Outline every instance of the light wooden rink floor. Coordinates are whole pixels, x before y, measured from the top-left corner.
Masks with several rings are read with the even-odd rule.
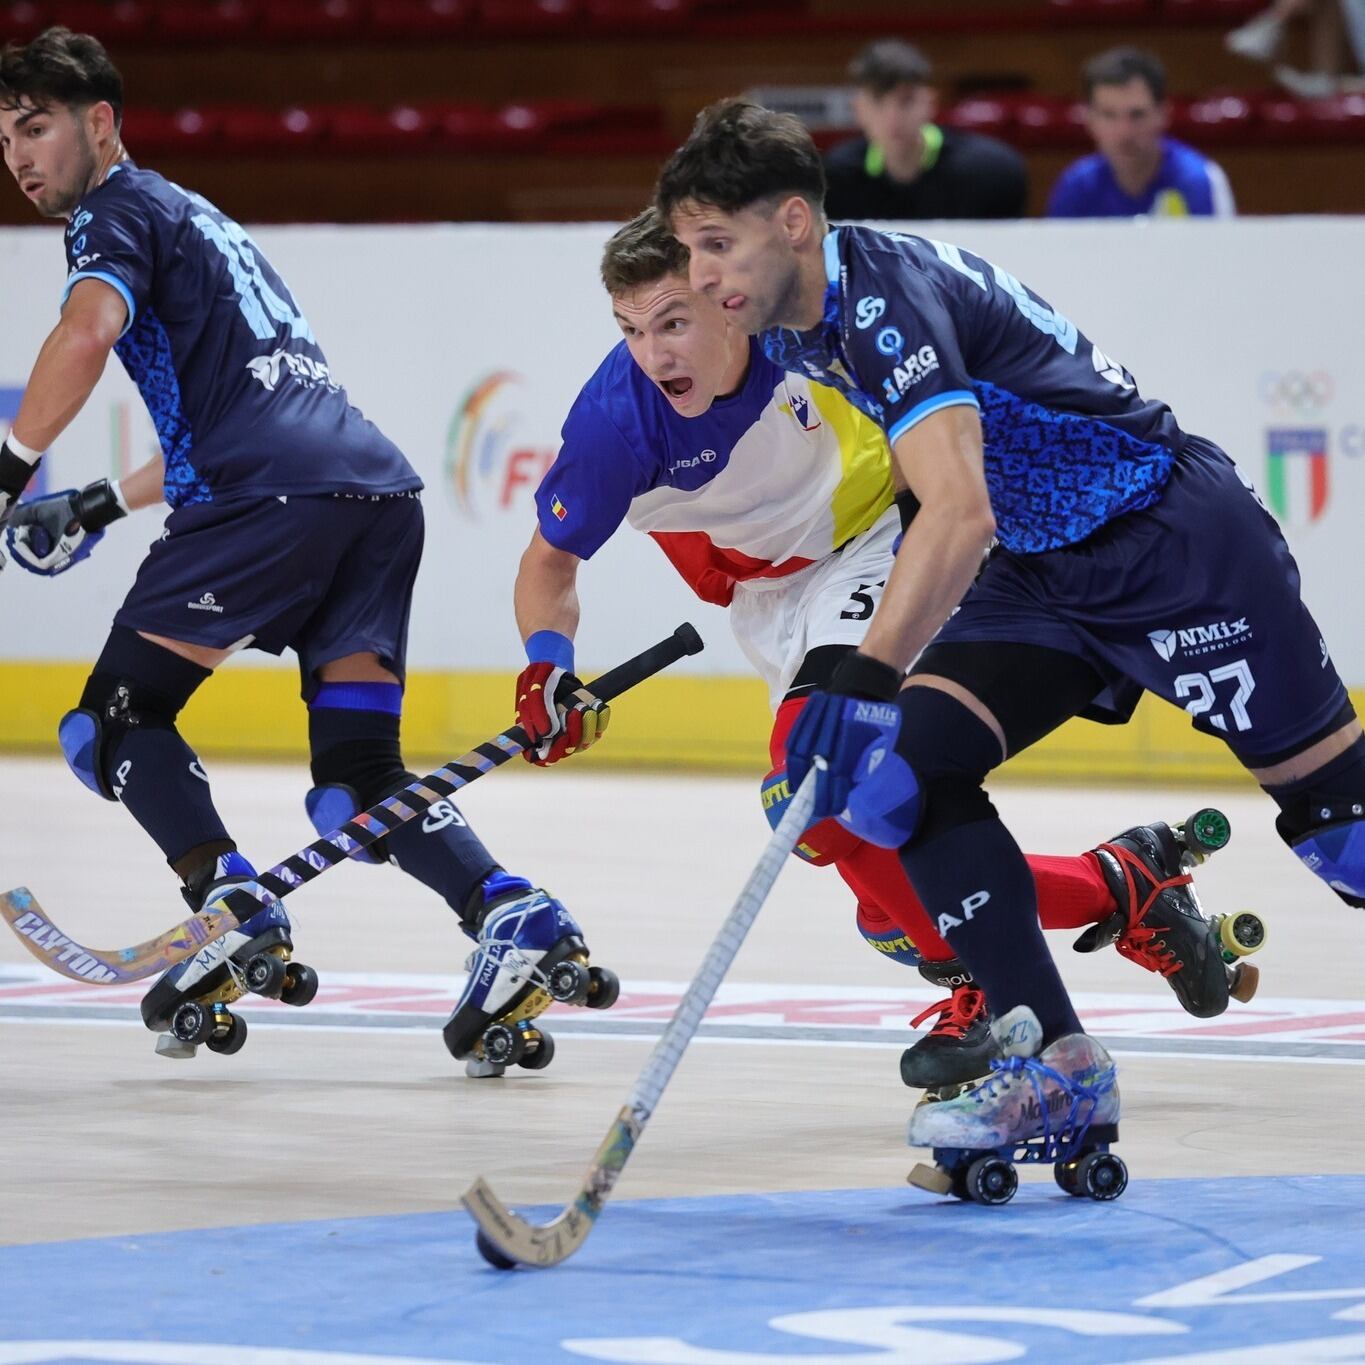
[[[453,1209],[469,1180],[482,1173],[509,1202],[566,1202],[636,1075],[675,993],[690,977],[768,837],[753,780],[520,770],[482,780],[459,804],[497,858],[560,896],[583,924],[595,960],[618,971],[627,990],[616,1012],[561,1011],[556,1059],[547,1071],[472,1082],[440,1043],[440,1016],[455,998],[468,945],[445,906],[394,869],[343,865],[289,899],[299,957],[319,969],[325,993],[305,1012],[242,1002],[253,1032],[242,1053],[175,1062],[156,1056],[130,993],[83,987],[44,973],[10,934],[0,940],[0,1240],[12,1244],[213,1226]],[[1206,910],[1255,908],[1270,924],[1258,1000],[1202,1025],[1180,1014],[1166,985],[1108,952],[1082,958],[1057,934],[1052,946],[1094,1032],[1116,1036],[1124,1105],[1121,1150],[1136,1185],[1169,1177],[1365,1172],[1365,921],[1301,869],[1274,834],[1271,804],[1254,791],[1080,790],[998,786],[995,799],[1027,851],[1080,852],[1134,822],[1181,818],[1199,804],[1217,803],[1233,818],[1233,843],[1197,876]],[[617,1198],[897,1186],[918,1157],[903,1142],[914,1095],[899,1083],[897,1055],[913,1037],[903,1024],[936,995],[914,973],[877,957],[855,933],[852,900],[835,873],[791,863],[734,967],[712,1032],[692,1046],[618,1189]],[[159,932],[186,913],[171,874],[123,810],[88,796],[57,760],[0,760],[0,884],[29,886],[66,933],[95,947],[122,947]],[[219,805],[244,850],[263,868],[307,842],[304,767],[217,764],[210,768]],[[338,980],[379,1006],[322,1005]]]

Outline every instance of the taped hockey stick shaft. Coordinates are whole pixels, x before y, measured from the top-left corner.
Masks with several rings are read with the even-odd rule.
[[[803,781],[652,1052],[630,1094],[595,1155],[575,1200],[548,1224],[535,1226],[507,1208],[483,1178],[478,1178],[461,1200],[478,1226],[480,1251],[493,1263],[505,1269],[517,1264],[535,1267],[553,1266],[568,1258],[586,1240],[705,1013],[801,834],[809,826],[814,805],[816,772],[812,769]]]
[[[254,915],[264,903],[252,892],[237,888],[154,939],[125,949],[103,950],[86,948],[69,938],[49,919],[27,887],[0,894],[0,914],[33,955],[56,972],[78,981],[106,984],[143,979],[185,959]],[[431,806],[522,752],[531,742],[522,727],[514,726],[369,809],[257,877],[260,886],[280,899],[428,810]],[[576,694],[581,700],[611,700],[686,656],[698,653],[705,646],[694,628],[686,622],[664,639],[603,675]]]

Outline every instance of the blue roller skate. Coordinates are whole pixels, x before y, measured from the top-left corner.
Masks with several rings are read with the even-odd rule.
[[[609,1008],[619,996],[619,979],[609,970],[588,964],[588,952],[580,927],[561,903],[523,879],[499,872],[488,878],[482,890],[486,903],[476,927],[478,946],[468,961],[469,979],[442,1033],[447,1047],[454,1057],[466,1060],[466,1073],[472,1077],[501,1076],[510,1064],[537,1071],[549,1065],[554,1055],[553,1037],[533,1021],[555,1002],[599,1009]]]
[[[155,1046],[159,1055],[180,1059],[193,1057],[201,1043],[214,1052],[230,1055],[239,1051],[247,1039],[247,1022],[227,1009],[230,1004],[250,992],[298,1006],[309,1004],[316,994],[319,980],[312,968],[293,961],[289,919],[283,906],[255,883],[255,869],[240,853],[233,851],[219,857],[184,888],[185,897],[195,911],[208,907],[231,887],[246,887],[268,902],[246,922],[163,974],[143,999],[140,1010],[146,1027],[162,1035]]]
[[[1070,1195],[1104,1201],[1116,1199],[1127,1186],[1127,1168],[1108,1146],[1117,1139],[1120,1102],[1115,1069],[1105,1049],[1083,1032],[1064,1036],[1040,1051],[1042,1030],[1032,1010],[1020,1005],[991,1025],[1004,1059],[992,1063],[993,1075],[952,1099],[920,1102],[911,1117],[908,1144],[933,1148],[934,1166],[916,1165],[908,1181],[929,1191],[986,1204],[1004,1204],[1012,1198],[1019,1182],[1013,1163],[1050,1163],[1059,1186]]]

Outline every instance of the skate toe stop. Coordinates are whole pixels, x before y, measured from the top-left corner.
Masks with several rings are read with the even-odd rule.
[[[158,1036],[155,1046],[155,1051],[157,1055],[179,1060],[190,1059],[196,1055],[197,1049],[195,1044],[180,1040],[170,1033],[165,1033]]]
[[[506,1067],[500,1064],[477,1058],[471,1058],[466,1062],[465,1071],[467,1077],[477,1079],[503,1077]]]
[[[952,1180],[949,1174],[937,1166],[918,1162],[907,1177],[907,1183],[934,1194],[943,1195],[951,1194]]]

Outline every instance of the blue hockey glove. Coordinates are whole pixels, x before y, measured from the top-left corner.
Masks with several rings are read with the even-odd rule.
[[[862,833],[844,818],[855,783],[864,781],[892,755],[902,718],[894,700],[902,682],[901,674],[892,667],[854,650],[839,664],[826,689],[813,692],[806,702],[787,740],[787,768],[792,789],[796,791],[817,755],[825,758],[827,767],[818,774],[814,818],[836,817],[856,833]]]
[[[30,572],[44,576],[56,576],[87,558],[102,538],[104,527],[128,514],[109,480],[99,480],[78,491],[73,489],[31,500],[19,506],[12,515],[7,531],[10,552],[16,563]]]

